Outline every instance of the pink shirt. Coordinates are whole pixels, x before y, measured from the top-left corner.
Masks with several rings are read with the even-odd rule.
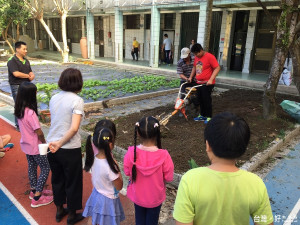
[[[32,109],[26,108],[25,107],[24,116],[22,119],[18,119],[19,129],[20,127],[21,138],[20,143],[22,151],[26,154],[31,155],[35,155],[39,154],[38,146],[41,142],[39,141],[38,136],[34,131],[40,128],[40,124],[37,115]]]
[[[165,182],[169,182],[173,180],[174,166],[170,155],[167,150],[159,149],[155,146],[151,147],[147,147],[140,145],[136,147],[136,151],[137,161],[136,159],[137,175],[135,182],[130,181],[127,190],[127,197],[136,204],[143,207],[149,208],[153,208],[158,206],[165,200],[166,196],[166,186]],[[124,158],[124,171],[126,175],[131,177],[132,171],[133,162],[134,154],[134,147],[130,146]]]

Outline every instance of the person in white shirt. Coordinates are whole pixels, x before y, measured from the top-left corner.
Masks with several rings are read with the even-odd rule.
[[[164,63],[168,64],[169,66],[170,64],[170,55],[172,47],[172,45],[171,41],[168,37],[168,34],[164,34],[164,39],[162,47],[162,52],[164,52]]]

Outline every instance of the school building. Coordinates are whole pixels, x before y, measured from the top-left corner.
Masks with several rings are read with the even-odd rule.
[[[207,2],[203,0],[119,0],[115,1],[109,0],[86,0],[86,4],[74,3],[70,7],[67,19],[67,36],[70,52],[81,54],[80,47],[80,38],[87,37],[88,58],[101,57],[108,58],[122,64],[124,58],[130,60],[133,36],[140,44],[140,54],[139,59],[149,61],[149,66],[158,67],[161,56],[161,48],[164,33],[168,35],[173,44],[173,64],[176,64],[180,56],[180,50],[184,47],[189,47],[192,38],[202,45],[205,32],[210,32],[210,44],[209,52],[213,53],[224,70],[240,71],[244,73],[269,73],[275,46],[275,31],[268,17],[255,0],[213,0],[213,13],[210,31],[205,31],[206,10]],[[30,20],[22,31],[38,42],[42,48],[56,51],[55,47],[41,24],[35,20]],[[57,40],[62,46],[61,24],[55,7],[51,1],[46,1],[44,18]],[[265,0],[264,5],[268,8],[275,20],[280,14],[279,1]]]

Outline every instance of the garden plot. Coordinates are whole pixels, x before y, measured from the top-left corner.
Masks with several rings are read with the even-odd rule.
[[[147,93],[155,91],[170,89],[179,86],[179,79],[170,79],[163,76],[149,75],[138,74],[124,71],[82,64],[68,64],[62,65],[58,63],[46,64],[41,63],[35,65],[33,62],[32,69],[36,77],[33,82],[37,85],[38,91],[38,101],[43,109],[46,108],[52,95],[59,91],[57,85],[59,77],[62,71],[70,67],[78,69],[82,72],[84,82],[84,86],[82,90],[79,94],[87,104],[87,102],[99,101],[110,98],[124,97],[134,95],[138,93]],[[10,93],[10,88],[8,82],[8,76],[7,67],[2,66],[0,69],[0,89],[5,92]]]

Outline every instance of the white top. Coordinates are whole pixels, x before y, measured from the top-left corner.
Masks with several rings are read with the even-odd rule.
[[[73,92],[69,92],[61,91],[52,97],[50,101],[49,107],[51,115],[51,124],[48,136],[47,137],[47,143],[60,140],[66,133],[70,128],[72,121],[72,114],[79,114],[84,116],[84,104],[83,99]],[[81,139],[80,134],[78,131],[66,144],[61,147],[63,148],[72,149],[81,147]]]
[[[169,38],[165,38],[167,39],[164,39],[163,44],[165,45],[164,49],[165,47],[165,50],[171,50],[171,48],[172,44],[170,39]]]
[[[99,159],[95,156],[93,165],[91,171],[92,169],[92,182],[94,187],[98,192],[107,197],[111,199],[115,199],[119,197],[118,194],[119,193],[114,186],[112,182],[118,178],[119,174],[114,173],[110,168],[108,163],[106,159]]]

